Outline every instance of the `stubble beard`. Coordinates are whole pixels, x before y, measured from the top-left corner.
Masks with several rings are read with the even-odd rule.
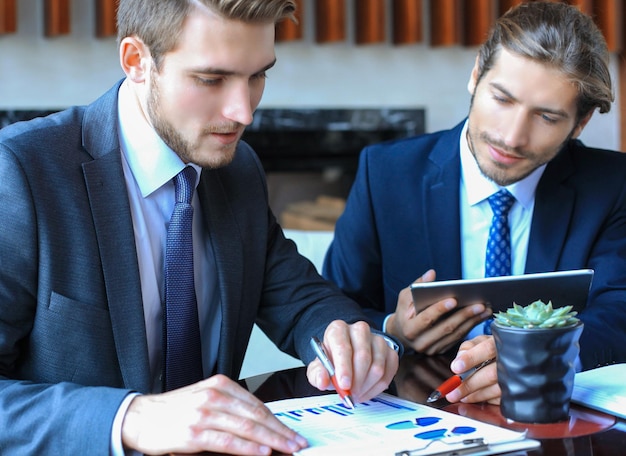
[[[236,143],[225,145],[219,148],[214,148],[211,153],[202,154],[201,149],[198,143],[194,143],[188,140],[163,116],[160,101],[160,89],[158,83],[158,75],[153,72],[152,79],[152,83],[147,100],[147,114],[153,127],[162,140],[177,154],[184,163],[194,163],[204,168],[213,169],[225,166],[232,162],[234,158],[237,145],[239,140]],[[201,137],[209,135],[216,128],[208,127],[201,132]]]

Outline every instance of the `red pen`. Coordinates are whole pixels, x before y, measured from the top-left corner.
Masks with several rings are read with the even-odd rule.
[[[483,362],[479,365],[461,374],[451,376],[451,377],[446,380],[430,394],[427,400],[428,403],[435,402],[455,389],[462,384],[462,382],[466,380],[479,370],[491,363],[496,359],[494,357]]]
[[[329,374],[332,382],[337,392],[342,399],[345,405],[350,409],[354,409],[355,405],[352,399],[350,390],[345,390],[339,387],[335,374],[334,366],[328,357],[321,341],[316,337],[312,337],[310,342],[317,356],[320,360]]]

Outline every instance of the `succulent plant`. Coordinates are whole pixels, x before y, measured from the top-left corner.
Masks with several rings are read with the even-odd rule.
[[[502,326],[525,328],[556,328],[572,326],[578,323],[577,312],[572,310],[572,305],[554,309],[550,300],[547,304],[540,300],[538,300],[524,307],[514,303],[512,308],[510,308],[505,312],[499,312],[493,316],[495,321]]]

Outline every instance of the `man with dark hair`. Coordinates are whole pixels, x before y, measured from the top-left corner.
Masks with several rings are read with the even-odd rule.
[[[294,453],[307,445],[303,438],[279,422],[260,401],[236,383],[255,321],[281,349],[308,362],[307,379],[319,389],[330,389],[330,378],[308,343],[312,335],[322,339],[334,363],[340,387],[351,389],[355,401],[366,400],[386,389],[398,367],[398,356],[384,334],[371,332],[359,307],[317,274],[312,264],[298,254],[293,242],[286,240],[267,204],[267,191],[262,166],[250,147],[239,140],[260,101],[267,71],[275,64],[274,39],[275,23],[293,15],[293,0],[121,0],[118,9],[119,56],[126,77],[90,106],[73,108],[51,116],[6,127],[0,133],[0,259],[0,452],[4,455],[110,455],[132,450],[148,454],[212,452],[242,454]]]
[[[399,338],[406,347],[428,355],[449,352],[466,338],[451,369],[460,373],[495,355],[495,346],[486,324],[492,313],[482,302],[458,309],[456,299],[419,303],[417,312],[408,286],[423,274],[419,281],[461,279],[585,268],[596,270],[587,305],[579,315],[585,326],[580,343],[580,364],[585,369],[626,359],[626,156],[616,152],[587,148],[577,139],[596,109],[607,112],[613,100],[606,42],[593,20],[572,6],[557,2],[528,2],[515,7],[499,18],[478,54],[467,88],[472,96],[468,118],[452,129],[368,147],[362,152],[356,179],[324,263],[323,274],[361,305],[378,326]],[[451,401],[500,400],[494,363],[446,397]],[[506,242],[492,255],[488,242],[491,224],[499,204],[508,208],[501,228],[508,227]],[[495,259],[502,268],[492,268]]]

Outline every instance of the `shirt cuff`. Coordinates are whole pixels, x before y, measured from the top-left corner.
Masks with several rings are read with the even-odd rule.
[[[388,314],[384,319],[382,325],[382,331],[386,333],[387,331],[387,325],[388,321],[392,314]]]
[[[129,393],[120,405],[114,419],[111,434],[111,456],[124,456],[125,454],[122,441],[122,426],[125,415],[132,401],[140,393]]]
[[[382,337],[390,348],[391,348],[397,353],[399,357],[402,357],[404,350],[404,346],[393,336],[382,331],[371,328],[371,333]]]

